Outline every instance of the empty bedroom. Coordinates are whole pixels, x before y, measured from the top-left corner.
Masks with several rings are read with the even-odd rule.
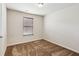
[[[0,56],[79,56],[79,49],[78,44],[79,46],[79,3],[0,3]]]

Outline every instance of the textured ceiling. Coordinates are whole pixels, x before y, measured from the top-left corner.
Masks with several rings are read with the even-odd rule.
[[[75,3],[45,3],[43,7],[41,7],[41,8],[37,6],[37,3],[7,3],[7,8],[15,10],[22,11],[28,13],[39,15],[43,15],[43,16],[48,14],[52,12],[54,12],[61,9],[69,7],[75,5]]]

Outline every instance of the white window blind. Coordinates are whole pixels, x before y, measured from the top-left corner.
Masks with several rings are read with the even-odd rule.
[[[33,33],[33,18],[25,17],[24,16],[23,23],[23,34],[26,35],[32,35]]]

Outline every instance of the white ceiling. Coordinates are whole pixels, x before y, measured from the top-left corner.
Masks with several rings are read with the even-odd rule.
[[[41,8],[37,6],[37,3],[7,3],[7,8],[16,10],[21,11],[28,13],[39,15],[43,15],[43,16],[48,14],[52,12],[54,12],[61,9],[69,7],[73,5],[75,5],[75,3],[45,3],[43,7],[41,7]]]

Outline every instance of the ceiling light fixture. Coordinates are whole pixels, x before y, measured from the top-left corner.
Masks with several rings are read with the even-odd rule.
[[[44,5],[44,3],[38,3],[38,7],[43,7]]]

